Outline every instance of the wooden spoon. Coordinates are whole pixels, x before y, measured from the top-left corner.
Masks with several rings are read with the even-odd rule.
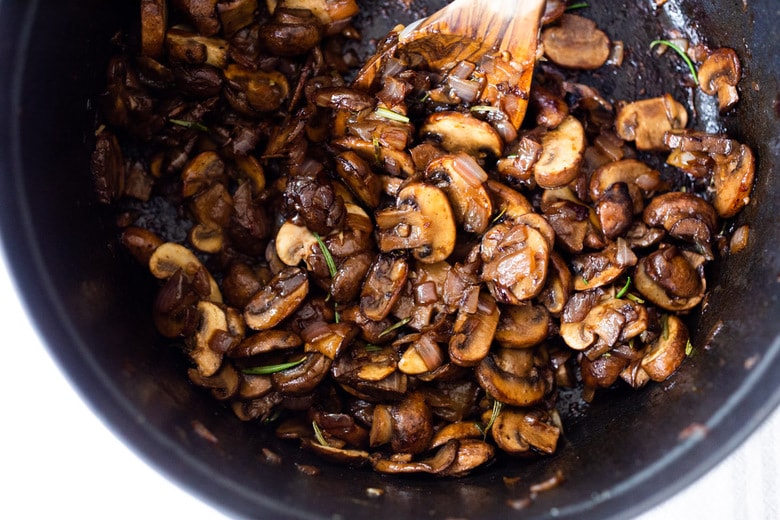
[[[481,104],[499,107],[506,113],[515,128],[519,127],[524,116],[536,58],[540,24],[546,0],[456,0],[427,18],[419,20],[402,29],[396,28],[358,74],[354,83],[356,88],[368,91],[387,59],[400,51],[409,56],[418,55],[426,64],[427,68],[445,73],[462,61],[473,62],[485,77],[487,83],[479,98]]]

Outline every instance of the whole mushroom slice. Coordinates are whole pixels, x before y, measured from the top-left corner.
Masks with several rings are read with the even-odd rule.
[[[273,328],[286,318],[292,314],[303,301],[308,293],[309,285],[307,274],[302,268],[289,267],[284,269],[272,278],[270,282],[254,295],[244,309],[244,316],[247,326],[255,330],[265,330]]]
[[[370,208],[376,208],[379,204],[382,191],[382,180],[375,174],[374,174],[369,163],[354,151],[349,150],[341,153],[335,157],[336,165],[336,171],[350,189],[364,204]]]
[[[444,111],[429,115],[421,127],[420,132],[422,137],[430,136],[436,138],[444,149],[451,153],[464,152],[473,157],[479,157],[488,154],[499,157],[503,149],[503,140],[497,131],[488,123],[466,113],[451,111]]]
[[[708,260],[712,260],[711,243],[717,229],[718,218],[715,210],[711,204],[696,195],[686,192],[671,192],[654,197],[646,207],[643,214],[643,221],[650,226],[663,228],[673,237],[696,245],[699,250]]]
[[[278,231],[274,242],[276,252],[280,260],[288,266],[296,267],[305,261],[310,270],[309,260],[314,251],[314,247],[318,245],[317,239],[311,231],[305,226],[294,223],[288,220],[281,225]]]
[[[734,50],[729,48],[719,48],[712,52],[702,63],[698,71],[699,84],[702,91],[709,95],[717,95],[721,114],[735,105],[739,99],[737,85],[741,78],[741,64],[738,56]]]
[[[213,375],[206,377],[203,376],[198,369],[188,369],[188,375],[191,381],[198,386],[209,389],[216,400],[226,400],[232,398],[239,391],[240,375],[231,364],[227,363],[221,365],[220,369]]]
[[[273,384],[277,391],[285,395],[300,396],[309,394],[315,390],[328,374],[331,364],[331,360],[326,356],[318,352],[310,352],[306,354],[303,362],[293,367],[272,374]]]
[[[542,154],[534,165],[533,170],[534,179],[539,186],[546,189],[562,187],[570,183],[577,177],[586,145],[584,129],[581,123],[573,116],[567,116],[556,128],[547,132],[542,138]]]
[[[637,290],[650,301],[662,308],[670,311],[681,312],[687,311],[699,304],[705,295],[706,287],[706,279],[700,266],[690,260],[692,255],[687,255],[674,246],[663,247],[640,260],[635,270],[634,281]]]
[[[179,27],[171,27],[166,34],[166,49],[169,59],[173,62],[180,62],[195,65],[206,64],[219,69],[223,69],[227,66],[229,45],[227,41],[219,37],[201,35]]]
[[[364,466],[370,462],[370,454],[363,450],[343,448],[338,448],[333,446],[321,444],[310,439],[302,439],[302,447],[315,453],[324,459],[344,465],[353,468]]]
[[[545,286],[551,248],[546,238],[536,229],[525,224],[500,223],[488,230],[482,238],[480,249],[480,253],[483,263],[481,277],[497,302],[517,305],[538,295]]]
[[[302,332],[306,342],[304,347],[304,351],[309,352],[320,352],[328,358],[332,360],[339,356],[341,352],[350,347],[351,343],[359,333],[359,329],[356,324],[349,322],[343,322],[339,323],[323,323],[315,324],[309,327]]]
[[[394,453],[420,454],[428,450],[434,433],[431,408],[426,402],[423,394],[419,392],[412,392],[399,403],[390,405],[377,405],[374,410],[373,420],[370,435],[370,446],[375,447],[389,442]]]
[[[453,477],[461,477],[466,475],[478,467],[489,462],[493,459],[495,452],[495,448],[490,444],[480,439],[462,439],[458,441],[458,447],[457,456],[454,463],[439,473],[438,474],[442,476]]]
[[[208,36],[216,34],[220,29],[220,23],[216,11],[217,0],[173,0],[175,6],[185,14],[186,14],[191,23],[195,26],[199,33]]]
[[[491,197],[493,205],[495,211],[504,218],[511,220],[526,214],[533,213],[534,209],[532,205],[524,195],[517,191],[502,183],[489,179],[485,185]]]
[[[581,291],[597,288],[610,284],[618,278],[630,267],[636,265],[637,258],[624,239],[620,238],[615,242],[610,244],[602,251],[577,255],[571,260],[571,266],[574,277],[574,290]]]
[[[409,263],[404,256],[382,253],[375,258],[364,281],[360,296],[360,310],[369,320],[380,321],[386,318],[390,313],[407,281],[409,270]]]
[[[452,363],[461,366],[473,366],[478,364],[487,356],[493,341],[500,318],[500,312],[496,303],[492,296],[484,292],[479,294],[476,312],[470,313],[461,308],[456,318],[453,328],[453,332],[449,342],[449,356]]]
[[[641,362],[641,367],[653,381],[660,382],[665,380],[680,367],[686,355],[686,348],[689,342],[689,335],[688,330],[683,321],[677,315],[667,315],[663,334],[651,344]]]
[[[229,64],[225,70],[225,76],[228,81],[227,98],[235,110],[249,116],[255,116],[257,112],[270,112],[278,109],[289,95],[290,87],[286,77],[278,71],[247,70],[236,64]]]
[[[507,406],[503,406],[494,422],[491,429],[492,436],[499,448],[512,455],[527,455],[538,453],[550,455],[555,452],[561,432],[560,426],[556,425],[552,414],[540,408],[523,409]]]
[[[471,233],[483,233],[490,223],[493,210],[492,201],[484,185],[488,178],[487,174],[472,156],[461,152],[457,154],[442,156],[430,162],[425,171],[425,179],[440,188],[447,194],[457,223],[461,225],[464,230]]]
[[[433,474],[440,474],[456,462],[458,455],[459,441],[453,439],[439,448],[434,455],[426,459],[419,461],[377,457],[372,460],[373,469],[379,473],[392,474],[424,473]]]
[[[715,194],[713,200],[713,205],[719,216],[723,218],[729,218],[734,216],[742,210],[750,201],[750,195],[753,187],[755,174],[755,161],[753,153],[750,147],[740,144],[737,150],[725,156],[715,156],[714,178]]]
[[[552,323],[549,312],[544,306],[529,304],[519,306],[506,306],[501,309],[500,319],[495,334],[495,341],[504,348],[528,348],[539,344],[549,336]]]
[[[721,134],[714,134],[688,129],[667,132],[664,137],[664,141],[667,146],[673,150],[678,150],[682,152],[703,152],[709,154],[729,155],[738,148],[740,143]]]
[[[163,56],[168,13],[166,0],[141,0],[140,6],[141,12],[141,44],[142,54],[158,60]]]
[[[606,34],[597,28],[595,22],[583,17],[571,14],[563,14],[560,18],[560,25],[547,27],[542,31],[541,38],[545,54],[551,61],[565,68],[591,70],[601,67],[608,60],[610,53],[610,41]]]
[[[640,150],[667,150],[668,146],[664,142],[665,133],[673,130],[682,129],[687,125],[688,116],[684,106],[679,103],[668,93],[663,96],[636,101],[625,105],[619,109],[615,121],[615,126],[618,137],[627,141],[635,141],[636,147]]]
[[[644,208],[644,199],[654,192],[662,188],[663,183],[659,172],[642,162],[635,159],[625,159],[611,162],[593,171],[589,185],[589,194],[592,201],[597,203],[618,183],[624,183],[632,202],[633,214],[640,214]]]
[[[196,365],[198,374],[203,377],[210,377],[217,373],[222,364],[222,354],[210,348],[210,343],[219,332],[227,333],[228,329],[227,317],[224,311],[218,304],[207,301],[200,301],[196,307],[200,316],[199,326],[191,342],[190,357]]]
[[[559,253],[552,251],[550,257],[550,261],[546,285],[538,297],[538,301],[544,305],[552,316],[560,316],[573,290],[573,281],[571,273],[567,263]]]
[[[620,342],[626,342],[646,331],[649,324],[649,319],[647,311],[643,305],[628,299],[609,298],[590,309],[582,321],[561,323],[560,334],[565,343],[574,350],[584,350],[594,345],[601,347],[611,347]]]
[[[483,432],[479,423],[472,421],[458,421],[447,424],[438,430],[437,430],[431,442],[431,449],[436,448],[444,444],[453,439],[459,440],[468,439],[478,439],[483,437]]]
[[[396,207],[377,211],[375,215],[378,232],[378,246],[381,252],[410,249],[416,259],[424,263],[435,263],[445,259],[454,251],[456,232],[455,219],[447,197],[440,188],[419,182],[412,182],[398,192]]]
[[[540,403],[552,389],[553,381],[552,372],[548,365],[538,354],[536,349],[518,349],[494,348],[480,363],[476,369],[476,374],[479,384],[494,399],[506,404],[523,407]]]
[[[186,277],[194,277],[201,273],[205,273],[209,289],[209,300],[218,303],[222,303],[222,296],[219,287],[214,279],[191,250],[179,244],[171,242],[167,242],[158,246],[149,258],[149,270],[158,279],[169,279],[176,271],[181,270]]]

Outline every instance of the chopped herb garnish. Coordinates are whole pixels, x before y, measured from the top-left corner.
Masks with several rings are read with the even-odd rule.
[[[186,128],[190,128],[204,132],[208,132],[208,127],[198,122],[193,122],[184,120],[174,119],[167,119],[172,124]]]
[[[376,352],[380,351],[384,348],[383,347],[373,344],[366,344],[364,348],[365,348],[366,351],[371,352]]]
[[[488,432],[494,423],[503,407],[503,403],[497,400],[493,400],[493,406],[491,416],[488,422],[484,427],[479,424],[476,425],[481,434],[482,432],[483,438],[486,437]]]
[[[629,299],[634,302],[640,304],[644,304],[645,300],[631,293],[630,293],[626,295],[626,298]]]
[[[337,269],[333,258],[330,252],[327,247],[318,233],[312,232],[319,247],[322,252],[329,270],[331,278],[335,277],[337,273]]]
[[[475,112],[496,112],[500,111],[500,108],[488,105],[475,105],[470,108],[470,111]]]
[[[386,108],[380,107],[375,110],[375,114],[386,119],[398,122],[405,123],[409,123],[410,119],[406,116],[397,112],[388,109]]]
[[[585,285],[589,285],[589,283],[588,279],[587,279],[583,277],[582,280]]]
[[[500,220],[505,214],[507,212],[507,208],[505,207],[504,207],[497,216],[493,219],[491,223],[494,224]]]
[[[424,95],[420,100],[421,103],[423,103],[426,101],[430,98],[430,94],[427,90]]]
[[[689,338],[686,343],[685,351],[685,355],[689,357],[692,356],[693,352],[694,352],[694,348]]]
[[[631,278],[629,275],[625,284],[620,291],[616,294],[616,298],[619,299],[626,295],[630,286],[631,282]]]
[[[378,336],[380,338],[402,327],[411,321],[412,317],[407,317],[392,325],[380,332]]]
[[[334,309],[334,320],[336,324],[340,323],[340,314],[338,310],[336,309]]]
[[[566,11],[578,9],[585,8],[589,7],[589,4],[586,2],[577,2],[566,7]]]
[[[291,368],[295,367],[303,363],[306,359],[305,357],[295,361],[284,363],[268,365],[243,369],[242,372],[249,375],[261,375],[272,374]]]
[[[666,40],[655,40],[650,43],[650,48],[652,49],[656,46],[661,44],[666,46],[670,48],[676,52],[684,61],[688,67],[693,77],[695,84],[698,86],[699,82],[697,74],[696,69],[690,58],[684,50],[674,43],[670,41]]]
[[[316,421],[312,421],[312,427],[314,431],[315,439],[316,437],[317,442],[323,446],[329,446],[329,444],[324,437],[323,433]]]

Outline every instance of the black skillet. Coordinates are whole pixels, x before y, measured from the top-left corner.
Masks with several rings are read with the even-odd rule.
[[[702,475],[742,442],[780,402],[780,190],[772,190],[780,172],[779,5],[773,0],[670,1],[657,9],[653,0],[630,2],[592,1],[585,12],[614,38],[626,42],[626,61],[620,69],[605,69],[587,79],[612,99],[632,99],[672,92],[678,100],[696,104],[695,127],[726,131],[755,148],[759,170],[752,203],[736,221],[751,225],[748,247],[714,266],[711,294],[695,333],[696,354],[668,381],[637,392],[623,391],[601,396],[588,408],[575,403],[565,409],[566,433],[558,454],[540,461],[501,460],[489,468],[459,480],[384,477],[367,470],[349,470],[319,461],[292,444],[277,441],[256,425],[241,423],[186,381],[179,358],[156,338],[147,307],[154,288],[143,272],[115,247],[112,214],[95,203],[87,168],[96,114],[91,100],[99,93],[114,31],[134,26],[133,1],[0,1],[0,225],[3,246],[21,294],[51,352],[98,415],[135,450],[167,476],[230,515],[267,518],[502,518],[515,516],[506,501],[525,497],[527,487],[508,488],[503,477],[521,477],[523,483],[540,482],[561,470],[567,481],[556,489],[540,494],[522,514],[523,518],[618,518],[632,516],[671,496]],[[712,102],[679,86],[684,70],[670,55],[658,58],[648,51],[648,44],[674,27],[711,45],[736,48],[744,67],[738,109],[723,118],[712,117]],[[400,0],[364,0],[360,23],[367,37],[379,37],[396,23],[409,21],[441,6],[443,1],[414,2],[408,11]],[[221,440],[216,447],[193,432],[192,421],[199,421]],[[293,461],[318,465],[321,475],[309,478],[294,468]],[[272,466],[262,460],[262,446],[281,454],[282,465]],[[368,486],[385,490],[381,499],[367,498]]]

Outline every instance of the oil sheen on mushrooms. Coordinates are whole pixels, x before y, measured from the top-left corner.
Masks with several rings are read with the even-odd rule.
[[[620,76],[608,30],[582,17],[550,9],[541,34],[547,60],[538,64],[524,122],[517,128],[519,104],[512,94],[485,97],[487,65],[461,61],[436,72],[386,39],[384,64],[372,78],[350,83],[360,63],[346,43],[361,37],[352,20],[360,7],[355,0],[204,1],[140,0],[140,35],[128,35],[109,65],[91,167],[98,199],[117,208],[120,241],[158,286],[156,299],[147,303],[159,333],[183,353],[181,373],[245,421],[253,421],[332,461],[382,472],[462,476],[497,457],[544,457],[554,453],[565,427],[555,406],[559,392],[578,388],[587,402],[615,385],[643,386],[668,379],[692,350],[685,316],[697,312],[706,296],[708,264],[721,254],[728,222],[750,202],[756,160],[750,147],[725,135],[708,134],[688,125],[695,119],[685,101],[667,93],[643,99],[609,99],[574,78],[596,72]],[[701,87],[726,112],[737,102],[741,67],[735,51],[720,48],[699,55]]]

